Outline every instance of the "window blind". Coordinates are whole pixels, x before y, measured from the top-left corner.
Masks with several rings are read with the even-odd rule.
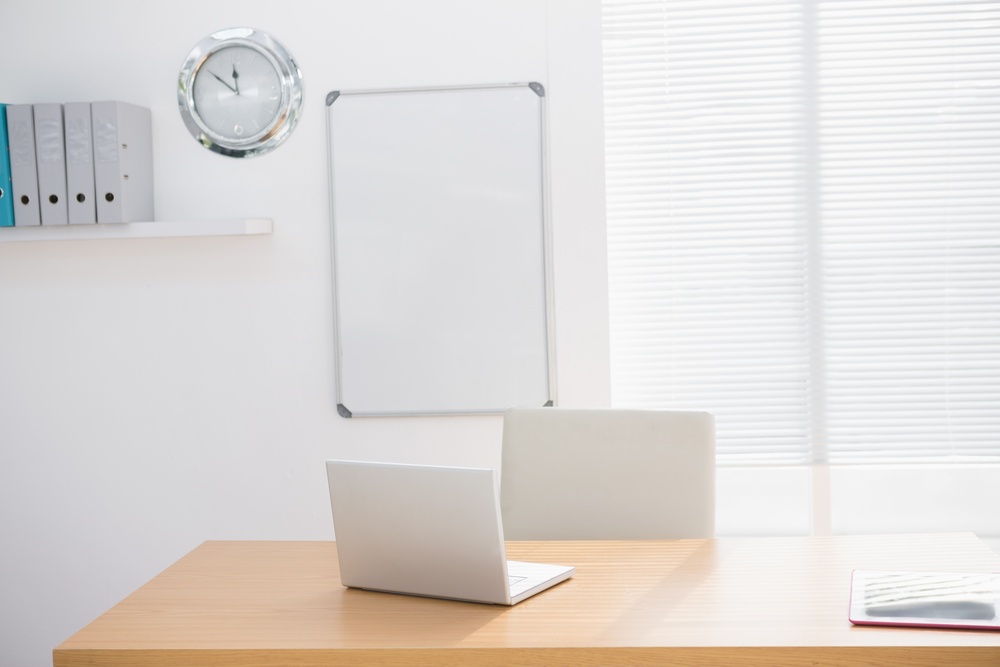
[[[709,410],[716,415],[720,464],[884,461],[1000,456],[1000,3],[866,0],[724,2],[713,0],[626,2],[604,0],[603,12],[612,390],[614,405]]]

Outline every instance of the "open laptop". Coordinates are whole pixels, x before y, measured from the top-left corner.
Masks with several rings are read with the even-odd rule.
[[[499,505],[499,489],[496,472],[488,469],[330,460],[326,464],[342,584],[349,587],[379,591],[511,606],[573,576],[575,567],[507,561]]]

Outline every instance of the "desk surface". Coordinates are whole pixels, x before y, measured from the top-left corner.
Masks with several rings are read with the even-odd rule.
[[[510,608],[343,589],[339,581],[335,542],[206,542],[54,650],[54,667],[94,666],[167,667],[318,665],[650,665],[677,664],[804,665],[892,664],[909,665],[1000,665],[1000,632],[851,626],[847,618],[851,569],[1000,570],[1000,556],[971,534],[807,537],[623,542],[509,542],[509,558],[576,565],[576,577]]]

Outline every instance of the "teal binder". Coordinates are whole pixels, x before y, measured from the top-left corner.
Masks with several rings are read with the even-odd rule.
[[[6,110],[6,104],[0,104],[0,227],[14,227],[14,216],[12,186]]]

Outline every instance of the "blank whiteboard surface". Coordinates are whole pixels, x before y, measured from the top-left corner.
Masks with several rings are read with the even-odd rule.
[[[500,86],[330,93],[327,100],[333,247],[338,405],[343,416],[502,412],[511,406],[540,406],[552,400],[544,158],[544,91],[537,83]]]

